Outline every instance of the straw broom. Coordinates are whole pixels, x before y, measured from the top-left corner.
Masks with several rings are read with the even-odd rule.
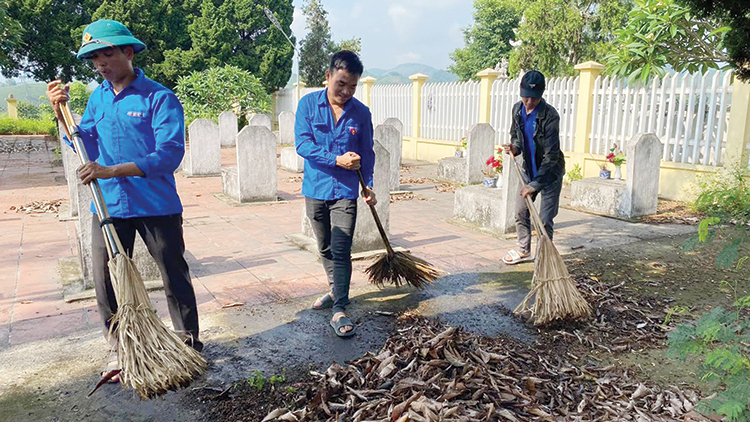
[[[89,185],[92,191],[95,206],[105,240],[109,257],[108,265],[118,308],[111,321],[109,336],[117,335],[119,341],[118,358],[122,369],[119,374],[123,385],[132,387],[143,398],[149,398],[188,384],[193,377],[201,373],[207,366],[205,359],[191,347],[187,345],[171,330],[158,317],[149,297],[143,281],[133,261],[125,253],[108,212],[97,180],[93,180]],[[63,128],[74,145],[81,165],[90,162],[67,101],[60,104]],[[112,377],[111,373],[104,376]],[[101,383],[89,395],[93,393]]]
[[[412,255],[407,252],[394,251],[387,237],[374,205],[368,204],[386,249],[386,253],[379,255],[373,264],[365,270],[371,283],[381,288],[388,282],[398,287],[405,283],[420,289],[424,288],[443,273],[426,261]],[[363,191],[367,190],[361,171],[357,170],[358,177]]]
[[[535,325],[544,325],[557,319],[571,318],[576,319],[590,316],[593,310],[577,289],[575,282],[573,281],[561,256],[549,237],[539,214],[534,205],[530,196],[526,196],[525,200],[530,213],[532,223],[538,235],[538,242],[531,290],[514,310],[514,314],[530,313]],[[519,178],[525,183],[525,179],[512,153],[510,155]],[[528,305],[533,298],[533,306]]]

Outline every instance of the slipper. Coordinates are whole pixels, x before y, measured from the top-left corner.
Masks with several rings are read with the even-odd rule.
[[[322,296],[317,300],[320,300],[321,304],[321,305],[316,307],[313,303],[312,309],[316,310],[327,309],[332,307],[334,302],[333,298],[332,298],[330,293],[326,293],[326,294]]]
[[[102,371],[101,374],[102,379],[107,383],[119,383],[120,379],[119,374],[121,371],[121,369],[117,358],[114,358],[107,363],[105,370]]]
[[[337,336],[342,337],[349,337],[355,334],[356,327],[345,315],[336,321],[332,320],[331,319],[330,324],[333,328]],[[350,326],[353,328],[350,331],[343,333],[340,331],[341,327]]]
[[[530,254],[527,256],[521,256],[519,252],[515,250],[510,250],[507,255],[511,257],[511,260],[508,260],[507,257],[503,257],[503,262],[508,265],[513,265],[524,262],[532,261],[535,259]]]

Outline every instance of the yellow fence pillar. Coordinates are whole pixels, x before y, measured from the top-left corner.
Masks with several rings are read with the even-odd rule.
[[[421,135],[420,131],[421,125],[422,95],[422,88],[425,82],[430,76],[418,73],[409,77],[409,79],[413,81],[412,100],[412,138],[419,138]],[[416,151],[416,142],[415,140],[414,145]],[[414,156],[416,157],[416,152]]]
[[[370,107],[372,106],[371,101],[371,91],[372,87],[377,80],[377,79],[371,76],[368,76],[360,79],[363,85],[362,102],[365,106]]]
[[[743,165],[747,163],[748,159],[748,152],[746,148],[750,140],[750,84],[735,79],[733,86],[731,110],[729,123],[727,129],[726,158],[725,163],[735,160],[739,160]]]
[[[294,98],[295,104],[297,104],[301,98],[301,91],[306,85],[305,83],[300,81],[301,82],[298,82],[294,83],[295,90],[294,91]]]
[[[595,81],[605,66],[599,63],[592,61],[588,61],[575,66],[574,69],[580,71],[580,75],[578,93],[578,101],[576,113],[576,120],[574,144],[574,151],[582,160],[582,154],[588,153],[590,148],[590,134],[593,118],[593,94]]]
[[[491,94],[494,81],[500,76],[501,72],[495,70],[491,68],[487,68],[475,74],[480,77],[480,88],[479,111],[479,118],[478,123],[483,124],[490,124],[491,104]]]
[[[14,119],[18,119],[18,114],[17,101],[13,96],[12,94],[9,94],[8,98],[6,99],[7,105],[8,114],[10,118]]]

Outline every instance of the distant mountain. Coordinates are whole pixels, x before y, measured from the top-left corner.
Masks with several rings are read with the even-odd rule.
[[[376,84],[400,84],[411,83],[409,76],[417,73],[421,73],[429,76],[428,82],[453,82],[459,80],[456,75],[447,71],[437,69],[428,65],[413,63],[408,63],[399,65],[391,69],[383,69],[377,68],[365,69],[362,77],[371,76],[377,79]],[[294,81],[296,83],[296,74],[292,74],[291,78],[285,87],[287,89],[292,89]]]
[[[457,81],[458,77],[454,74],[444,70],[437,69],[428,65],[413,63],[409,63],[399,65],[391,69],[387,70],[375,68],[370,69],[366,69],[363,76],[371,76],[376,78],[378,84],[411,83],[409,76],[417,73],[421,73],[430,77],[429,82],[450,82]]]

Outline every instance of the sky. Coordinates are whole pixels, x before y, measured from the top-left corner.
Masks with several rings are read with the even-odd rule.
[[[365,68],[390,69],[402,63],[417,63],[429,65],[438,69],[446,69],[451,63],[449,55],[452,51],[464,45],[463,35],[461,29],[472,24],[472,0],[320,0],[328,15],[328,20],[334,42],[355,37],[361,39],[362,46],[361,57]],[[292,0],[295,7],[294,20],[291,28],[299,43],[307,33],[304,16],[302,12],[303,0]]]

